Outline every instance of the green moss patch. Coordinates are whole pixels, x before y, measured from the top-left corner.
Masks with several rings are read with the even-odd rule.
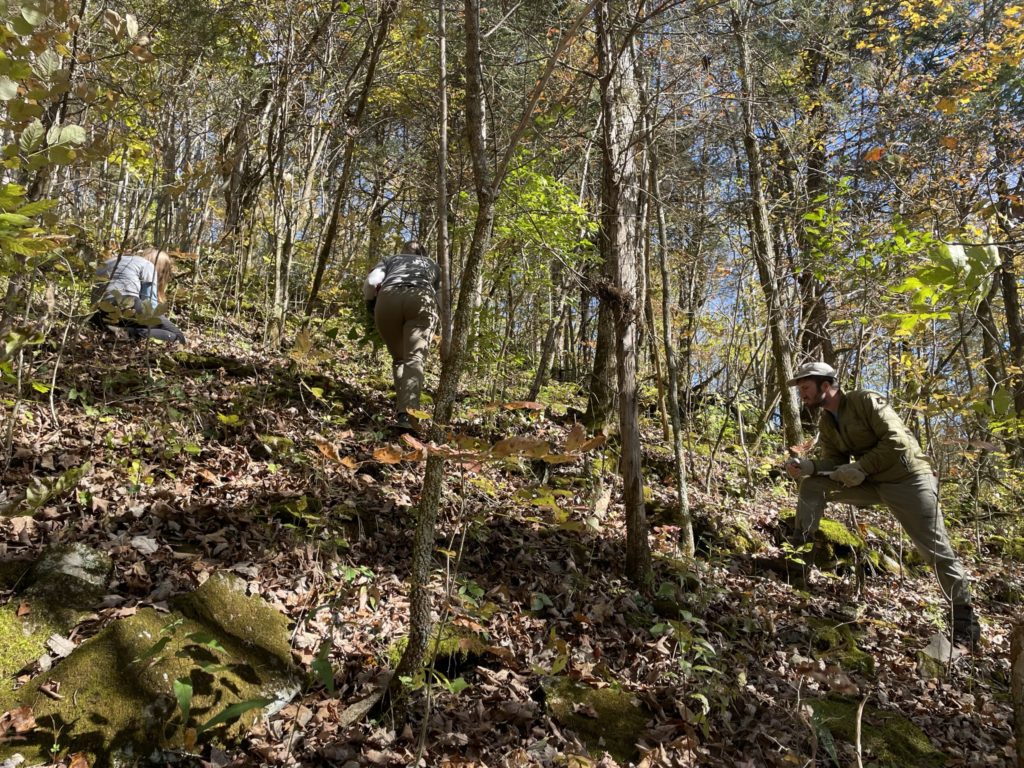
[[[946,762],[946,755],[934,747],[926,735],[915,725],[900,714],[867,706],[863,711],[861,742],[866,757],[865,764],[870,763],[882,768],[941,768]],[[855,744],[858,701],[835,697],[808,701],[814,713],[816,727],[825,729],[835,737]]]
[[[833,547],[837,546],[844,547],[854,550],[861,550],[864,546],[864,540],[859,536],[851,531],[844,525],[834,520],[825,518],[820,521],[819,531],[823,540]]]
[[[31,762],[51,762],[55,756],[84,751],[91,765],[127,764],[167,749],[189,749],[211,738],[223,743],[237,739],[268,706],[289,700],[299,688],[299,673],[289,662],[287,620],[258,598],[250,598],[238,589],[238,578],[213,577],[195,593],[181,600],[195,615],[161,614],[149,608],[111,624],[76,649],[70,656],[11,695],[11,704],[30,707],[37,723],[27,742],[0,746],[0,760],[18,751]],[[44,686],[59,694],[59,700],[41,690]],[[209,614],[217,614],[216,621],[208,621]]]
[[[860,649],[852,625],[844,623],[837,624],[828,620],[811,618],[809,622],[812,632],[812,642],[816,657],[838,663],[844,670],[869,675],[874,673],[874,659],[872,655]]]
[[[436,669],[450,678],[460,670],[474,664],[484,653],[488,645],[485,638],[468,628],[460,625],[447,624],[442,627],[434,626],[428,641],[424,665]],[[408,644],[408,636],[403,636],[394,641],[386,651],[386,657],[391,668],[396,668]]]
[[[45,620],[41,621],[30,616],[18,617],[16,613],[16,605],[12,604],[0,607],[0,713],[11,708],[14,679],[14,675],[27,665],[41,657],[46,650],[46,641],[57,629]]]
[[[551,715],[559,724],[572,730],[580,737],[593,754],[606,752],[622,764],[635,762],[639,755],[636,745],[644,733],[652,715],[630,693],[614,687],[596,689],[578,685],[565,678],[547,688],[547,706]]]
[[[259,597],[246,595],[246,583],[238,577],[227,573],[216,573],[195,591],[181,596],[173,601],[173,606],[186,616],[212,628],[220,635],[225,635],[249,654],[256,652],[262,656],[264,661],[285,669],[292,667],[288,619]]]

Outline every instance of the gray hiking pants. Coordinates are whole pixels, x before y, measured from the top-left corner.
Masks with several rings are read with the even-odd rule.
[[[932,474],[916,474],[896,483],[866,483],[848,488],[830,478],[816,476],[803,478],[800,485],[796,517],[797,535],[804,541],[812,540],[821,520],[827,502],[847,503],[857,506],[885,505],[895,516],[925,562],[934,569],[943,592],[953,605],[970,605],[971,599],[967,574],[951,546],[944,522],[938,507],[938,479]]]
[[[402,413],[419,407],[420,396],[424,380],[424,363],[437,319],[436,301],[434,291],[410,286],[396,286],[384,289],[378,294],[374,313],[375,323],[392,357],[394,383],[396,394],[396,413]]]

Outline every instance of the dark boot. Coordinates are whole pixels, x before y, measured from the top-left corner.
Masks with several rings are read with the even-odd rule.
[[[980,639],[980,625],[972,606],[969,604],[953,605],[953,643],[967,646],[973,650],[977,645]]]
[[[418,429],[416,424],[408,413],[404,412],[400,412],[396,414],[395,425],[395,429],[400,434],[410,434],[414,435],[418,434]]]

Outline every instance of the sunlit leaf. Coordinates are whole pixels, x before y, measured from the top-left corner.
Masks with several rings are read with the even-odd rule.
[[[377,462],[385,464],[399,464],[402,460],[403,454],[390,445],[374,450],[373,457]]]
[[[193,686],[188,678],[178,678],[173,681],[173,689],[180,710],[182,715],[182,723],[185,724],[189,721],[193,696]]]

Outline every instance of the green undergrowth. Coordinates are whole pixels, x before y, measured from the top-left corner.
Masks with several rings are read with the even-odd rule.
[[[861,744],[866,758],[865,765],[872,765],[878,768],[940,768],[946,764],[946,755],[935,748],[926,735],[918,727],[901,715],[871,706],[865,706],[862,718]],[[833,736],[849,743],[856,743],[856,724],[859,701],[836,697],[808,701],[814,713],[814,722],[819,731],[824,730]]]
[[[646,708],[639,704],[632,694],[615,686],[597,689],[576,684],[564,678],[546,688],[548,709],[557,722],[570,729],[578,735],[592,754],[597,755],[606,752],[622,764],[630,764],[639,757],[637,743],[643,735],[652,715]]]

